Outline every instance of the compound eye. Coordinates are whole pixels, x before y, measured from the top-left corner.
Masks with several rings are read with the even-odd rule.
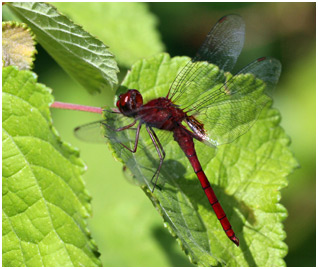
[[[121,94],[121,96],[120,94],[116,103],[116,105],[119,109],[120,108],[126,105],[127,95],[128,94]]]
[[[143,105],[143,100],[142,96],[138,90],[131,90],[131,96],[130,96],[133,101],[133,105],[134,109],[136,109]]]
[[[129,90],[125,93],[120,95],[118,100],[116,103],[117,108],[121,111],[120,112],[127,116],[133,117],[137,112],[138,108],[142,106],[143,104],[143,99],[141,94],[137,90],[133,89],[132,89],[130,90]]]

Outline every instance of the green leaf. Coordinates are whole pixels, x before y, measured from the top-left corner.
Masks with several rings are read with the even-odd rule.
[[[53,126],[50,115],[49,106],[53,101],[50,90],[43,85],[36,83],[36,75],[29,71],[18,71],[15,66],[3,68],[2,119],[3,146],[2,151],[2,167],[3,181],[2,185],[3,197],[2,201],[3,217],[2,261],[4,266],[94,266],[101,265],[96,247],[90,236],[85,219],[90,215],[90,198],[86,190],[81,176],[85,169],[85,164],[78,158],[79,152],[61,140]]]
[[[92,93],[99,92],[108,86],[112,87],[118,83],[116,74],[118,70],[114,57],[107,49],[107,46],[75,24],[66,17],[58,13],[55,7],[45,3],[24,2],[20,3],[9,3],[10,9],[24,22],[32,29],[35,34],[38,41],[43,47],[67,73],[81,84]]]
[[[14,65],[19,67],[20,70],[29,69],[33,67],[34,56],[37,52],[35,48],[36,42],[34,41],[35,37],[31,30],[24,23],[10,22],[2,22],[2,59],[4,62],[4,66]]]
[[[240,241],[240,246],[236,247],[226,236],[210,205],[190,164],[177,143],[173,141],[172,135],[156,129],[157,133],[166,153],[165,161],[162,167],[158,183],[160,188],[151,193],[152,185],[150,181],[159,164],[158,155],[144,127],[141,132],[137,152],[133,155],[114,140],[123,142],[128,146],[133,147],[135,136],[135,130],[128,130],[123,132],[115,133],[106,128],[106,135],[111,139],[110,143],[116,157],[123,161],[131,171],[135,179],[142,187],[163,218],[165,225],[180,244],[193,263],[203,266],[285,266],[283,258],[287,253],[287,246],[283,241],[286,236],[281,222],[287,217],[287,210],[279,203],[280,195],[279,190],[287,185],[286,176],[295,168],[297,164],[288,147],[290,140],[279,125],[280,117],[278,111],[270,108],[270,102],[262,111],[258,120],[248,132],[232,143],[221,146],[216,149],[199,142],[195,143],[196,151],[203,168]],[[138,89],[144,97],[144,103],[154,98],[166,95],[170,85],[183,66],[190,60],[186,57],[177,57],[170,59],[168,54],[161,54],[150,59],[137,62],[127,76],[123,83],[123,88],[119,90],[118,94],[129,89]],[[121,118],[117,113],[105,113],[107,122],[115,127],[130,123],[132,119]],[[251,82],[251,75],[240,77],[239,81],[240,85]],[[263,87],[262,83],[257,83],[254,87]]]
[[[128,67],[141,58],[147,58],[159,52],[163,51],[164,47],[161,41],[157,29],[156,31],[157,21],[155,16],[150,13],[146,3],[129,3],[109,2],[105,3],[99,2],[94,3],[92,2],[79,3],[69,2],[55,2],[54,5],[62,12],[70,16],[76,22],[84,26],[85,29],[110,46],[120,64]]]

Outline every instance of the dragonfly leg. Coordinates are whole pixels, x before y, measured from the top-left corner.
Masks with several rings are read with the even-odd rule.
[[[159,187],[157,185],[158,178],[160,173],[161,167],[163,163],[165,156],[165,152],[157,136],[151,127],[146,127],[146,129],[156,149],[160,160],[159,165],[151,180],[152,183],[154,178],[155,178],[154,186],[153,187],[152,192],[154,192],[155,187]]]
[[[116,108],[110,108],[110,110],[105,109],[102,111],[110,113],[121,114],[121,112]]]
[[[136,152],[138,144],[140,131],[142,124],[140,121],[136,130],[136,135],[134,147],[135,148],[131,149],[129,147],[118,141],[118,143],[122,145],[125,148],[131,152],[134,153]],[[130,128],[135,125],[137,120],[135,120],[130,124],[117,129],[113,129],[112,127],[107,124],[103,122],[102,124],[106,126],[108,128],[116,132],[118,132],[129,129]]]
[[[132,123],[125,126],[121,127],[117,129],[112,128],[111,126],[104,122],[101,123],[109,129],[115,132],[118,132],[129,129],[130,128],[136,124],[137,120],[135,119]]]

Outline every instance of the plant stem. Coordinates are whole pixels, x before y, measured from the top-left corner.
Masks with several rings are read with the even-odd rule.
[[[74,104],[68,103],[58,102],[54,102],[50,107],[54,108],[65,109],[81,111],[89,112],[94,113],[102,114],[103,109],[98,107],[87,106]]]

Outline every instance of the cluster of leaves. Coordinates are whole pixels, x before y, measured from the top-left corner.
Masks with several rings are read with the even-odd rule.
[[[25,23],[3,22],[3,55],[3,81],[3,220],[3,266],[92,266],[101,265],[97,249],[88,232],[85,219],[90,215],[90,198],[86,190],[81,176],[85,170],[85,166],[79,158],[79,153],[69,145],[61,140],[52,124],[49,108],[54,99],[49,88],[37,83],[36,74],[26,70],[32,68],[35,54],[35,38],[64,69],[67,73],[92,93],[97,92],[107,87],[111,88],[118,83],[117,78],[118,67],[113,55],[109,52],[106,45],[61,14],[51,5],[43,3],[14,3],[4,6],[12,12],[16,19]],[[127,49],[121,60],[128,65],[129,59],[125,59],[125,53],[135,55],[130,61],[134,61],[139,57],[137,51]],[[145,6],[136,4],[130,12],[138,11],[147,18]],[[141,31],[147,30],[151,32],[153,25],[149,22]],[[152,54],[160,49],[160,43],[154,51],[147,49]],[[153,22],[152,16],[148,21]],[[126,27],[132,24],[127,23]]]
[[[176,238],[193,263],[205,266],[216,265],[241,266],[282,266],[288,247],[281,241],[286,237],[281,223],[287,215],[286,210],[278,203],[280,199],[279,189],[287,185],[286,178],[296,164],[288,148],[289,140],[279,125],[279,113],[268,106],[262,113],[254,128],[232,144],[220,147],[218,152],[201,144],[196,145],[199,158],[242,244],[239,249],[226,237],[202,191],[189,164],[173,139],[169,139],[166,149],[167,157],[159,181],[165,184],[161,191],[156,191],[153,195],[146,186],[156,167],[156,153],[148,149],[150,142],[146,132],[142,131],[140,144],[145,150],[141,150],[134,156],[118,147],[118,144],[111,144],[117,158],[123,160],[163,218],[166,226]],[[85,169],[77,151],[66,143],[62,142],[52,124],[49,107],[53,100],[50,89],[36,82],[36,75],[30,71],[18,70],[31,68],[35,52],[33,35],[25,25],[10,23],[3,26],[4,35],[9,35],[2,41],[20,43],[27,45],[16,52],[9,51],[12,46],[2,46],[8,49],[3,60],[5,66],[24,62],[19,68],[10,66],[3,68],[3,266],[101,266],[96,247],[87,229],[85,220],[90,214],[90,200],[81,177]],[[42,46],[67,73],[92,93],[111,88],[118,83],[117,78],[118,67],[113,55],[102,41],[110,45],[120,64],[128,66],[138,59],[159,52],[163,48],[154,29],[155,19],[147,13],[146,6],[142,4],[86,3],[74,5],[70,3],[55,3],[58,7],[76,21],[83,22],[85,28],[102,40],[97,39],[57,11],[55,7],[44,3],[13,3],[8,5],[13,14],[29,26]],[[146,99],[165,95],[170,84],[182,66],[189,60],[185,57],[170,58],[167,54],[160,54],[146,60],[137,61],[123,83],[123,87],[139,89]],[[96,22],[91,20],[88,10],[96,12],[108,10],[109,15],[96,16]],[[22,39],[10,39],[12,27],[25,34]],[[113,23],[117,17],[125,12],[131,15],[123,16],[122,24]],[[130,43],[120,42],[125,33],[129,33]],[[100,25],[105,23],[97,18],[109,20],[100,31]],[[79,5],[86,5],[85,13],[78,11],[83,10]],[[23,49],[28,52],[21,57]]]

